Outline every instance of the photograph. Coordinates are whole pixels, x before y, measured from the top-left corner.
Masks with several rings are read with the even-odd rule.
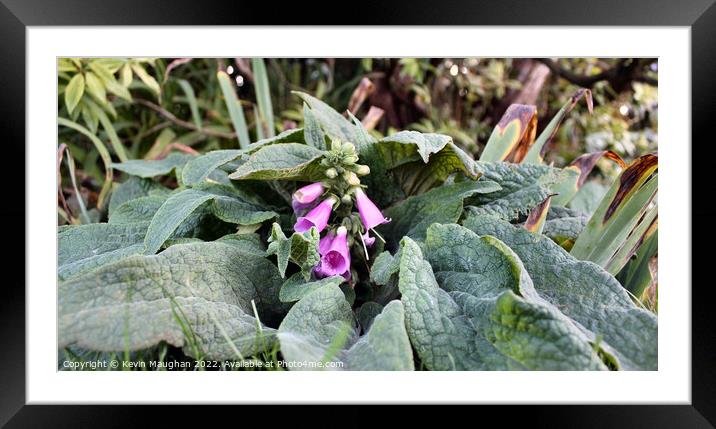
[[[314,58],[298,57],[57,57],[56,229],[57,253],[57,371],[658,371],[658,58],[537,57],[375,57]]]

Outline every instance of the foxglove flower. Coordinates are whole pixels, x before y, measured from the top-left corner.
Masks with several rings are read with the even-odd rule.
[[[362,236],[363,241],[366,247],[372,247],[375,242],[376,238],[370,236],[368,231],[366,231]]]
[[[350,279],[350,252],[347,240],[347,229],[342,226],[337,229],[335,233],[329,232],[319,243],[319,251],[321,255],[321,260],[315,271],[318,277],[325,277],[341,275]]]
[[[356,203],[362,223],[366,230],[368,231],[381,224],[390,223],[390,219],[385,218],[380,210],[368,197],[362,189],[358,188],[355,193],[356,199]]]
[[[324,191],[324,187],[319,181],[302,187],[294,192],[292,200],[292,207],[297,216],[303,215],[308,208],[321,196]]]
[[[325,229],[332,211],[333,206],[337,201],[335,197],[329,197],[324,200],[304,216],[298,217],[293,229],[297,232],[304,232],[308,230],[312,227],[316,227],[319,233]]]

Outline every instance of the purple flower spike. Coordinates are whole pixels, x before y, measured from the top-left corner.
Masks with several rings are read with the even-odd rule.
[[[321,254],[321,261],[319,265],[316,269],[316,274],[320,277],[325,277],[337,275],[341,275],[345,277],[347,273],[350,278],[350,252],[347,241],[347,229],[342,226],[337,229],[335,234],[330,233],[325,236],[319,244],[319,250]]]
[[[294,230],[297,232],[304,232],[308,230],[312,227],[316,227],[319,233],[325,229],[332,211],[333,205],[338,201],[333,197],[329,197],[323,201],[304,216],[298,218],[294,226]]]
[[[390,219],[385,218],[380,210],[368,197],[361,188],[357,189],[355,194],[356,198],[356,203],[362,223],[366,230],[370,230],[379,225],[390,222]]]
[[[324,190],[323,185],[319,182],[317,182],[303,187],[294,192],[292,200],[292,207],[296,216],[302,216],[313,206],[316,200],[320,197]]]

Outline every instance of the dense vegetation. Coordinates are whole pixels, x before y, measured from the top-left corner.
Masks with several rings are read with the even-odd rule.
[[[60,369],[95,369],[89,362],[121,362],[120,368],[165,369],[253,369],[502,370],[506,369],[657,370],[656,266],[657,242],[656,66],[653,60],[362,59],[358,60],[72,59],[59,59],[59,325]]]

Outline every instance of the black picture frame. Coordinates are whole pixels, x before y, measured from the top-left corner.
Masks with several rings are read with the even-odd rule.
[[[170,0],[151,1],[125,0],[105,3],[89,0],[0,0],[0,122],[2,129],[3,176],[9,180],[3,190],[16,195],[6,195],[0,215],[11,251],[4,252],[5,280],[0,297],[0,328],[3,350],[0,354],[0,422],[8,427],[132,427],[129,422],[140,413],[147,424],[146,407],[26,405],[25,349],[25,271],[20,269],[32,255],[25,255],[25,232],[32,227],[25,220],[25,200],[32,198],[21,184],[25,174],[25,126],[26,52],[26,26],[96,25],[253,25],[257,24],[354,25],[550,25],[585,26],[686,26],[691,28],[692,113],[692,141],[712,142],[716,88],[716,0],[671,1],[667,0],[566,0],[550,1],[520,0],[439,2],[419,0],[386,3],[371,1],[336,6],[335,2],[318,1],[289,7],[273,2],[233,2]],[[644,428],[679,427],[713,427],[716,422],[716,325],[712,307],[712,281],[706,275],[712,252],[699,250],[696,245],[713,243],[716,211],[707,204],[710,166],[697,164],[709,162],[712,147],[691,145],[693,155],[698,150],[708,150],[705,156],[692,157],[692,225],[698,225],[698,239],[687,252],[692,252],[693,280],[685,277],[682,285],[668,285],[686,290],[692,282],[692,404],[659,406],[641,405],[519,406],[514,409],[500,406],[482,407],[479,412],[481,422],[495,418],[512,423],[524,422],[532,427],[615,427]],[[331,412],[319,411],[334,426],[337,420],[352,425],[360,423],[362,414],[336,407]],[[185,413],[173,408],[156,411],[165,426],[182,421]],[[243,411],[221,407],[222,412],[245,424],[248,420]],[[282,413],[294,419],[302,418],[296,409]],[[408,413],[414,417],[426,412],[419,409]],[[320,11],[330,11],[336,16],[320,16]],[[309,407],[301,410],[315,415],[316,411]],[[702,272],[704,281],[696,281]],[[676,142],[687,146],[691,142]]]

